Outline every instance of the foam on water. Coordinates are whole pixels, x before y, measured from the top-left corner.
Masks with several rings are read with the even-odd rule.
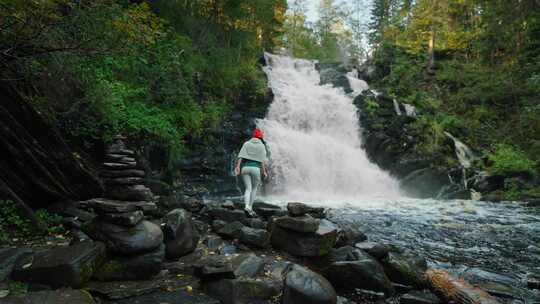
[[[357,201],[367,198],[396,198],[401,196],[399,190],[397,181],[368,160],[365,151],[362,149],[357,111],[350,98],[342,90],[328,85],[320,85],[320,77],[313,61],[269,54],[265,54],[268,64],[265,68],[274,96],[274,100],[270,107],[266,118],[257,123],[264,130],[272,155],[272,168],[273,186],[270,192],[270,197],[313,202],[348,201]]]

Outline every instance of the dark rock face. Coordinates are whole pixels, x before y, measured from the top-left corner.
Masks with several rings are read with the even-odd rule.
[[[101,281],[106,281],[139,280],[150,279],[160,271],[162,263],[165,257],[165,247],[162,243],[157,249],[147,253],[129,256],[111,255],[107,261],[97,269],[93,277]]]
[[[128,227],[116,225],[99,220],[94,220],[90,223],[83,226],[83,231],[96,240],[104,242],[107,246],[108,250],[115,253],[128,255],[148,252],[158,248],[163,241],[163,234],[159,226],[151,222],[144,220],[135,226],[133,227]]]
[[[285,251],[293,255],[311,257],[322,256],[328,254],[333,246],[334,246],[337,238],[337,229],[327,227],[321,225],[316,232],[309,233],[305,233],[288,230],[274,224],[271,234],[271,242],[274,247]]]
[[[4,281],[5,279],[9,277],[19,257],[26,255],[33,255],[33,250],[29,248],[21,248],[8,248],[0,250],[0,282]]]
[[[0,162],[0,193],[0,199],[19,200],[35,208],[43,208],[54,202],[64,200],[82,200],[100,196],[103,191],[101,184],[93,172],[75,156],[56,130],[47,125],[40,115],[34,111],[27,102],[20,101],[16,94],[0,85],[0,93],[3,97],[0,107],[0,148],[2,155]]]
[[[344,93],[349,93],[353,92],[348,79],[346,78],[347,69],[343,66],[335,64],[321,64],[319,67],[320,77],[321,81],[319,82],[322,84],[331,84],[335,87],[342,88],[346,92]]]
[[[166,255],[168,259],[175,259],[194,251],[199,240],[199,235],[192,222],[190,213],[182,209],[174,209],[165,216],[165,225],[164,229],[165,233]]]
[[[240,278],[238,279],[225,279],[209,282],[206,287],[210,296],[220,300],[224,304],[238,304],[261,303],[265,303],[275,297],[279,296],[280,292],[280,285],[278,282],[268,279],[260,279]]]
[[[323,277],[318,274],[298,265],[293,265],[287,274],[285,280],[282,304],[310,303],[315,304],[333,304],[337,303],[337,296],[335,291],[331,284]]]
[[[101,263],[105,255],[105,248],[104,244],[97,242],[85,242],[67,247],[59,247],[32,255],[26,255],[19,259],[12,273],[13,280],[47,285],[56,288],[66,286],[74,288],[81,288],[91,277],[94,272],[97,265]]]

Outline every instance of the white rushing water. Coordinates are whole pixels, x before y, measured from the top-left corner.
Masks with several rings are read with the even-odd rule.
[[[316,201],[356,201],[368,198],[396,198],[400,195],[397,181],[369,161],[361,145],[358,118],[351,98],[340,89],[334,88],[329,85],[319,85],[320,77],[313,61],[298,59],[277,55],[265,54],[268,64],[265,71],[269,78],[269,82],[274,94],[274,100],[265,119],[257,123],[263,129],[272,154],[272,174],[274,187],[270,191],[270,196],[289,200]]]

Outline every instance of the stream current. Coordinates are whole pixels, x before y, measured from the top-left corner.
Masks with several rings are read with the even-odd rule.
[[[267,62],[265,70],[275,97],[265,119],[258,121],[258,125],[264,130],[271,153],[272,183],[263,200],[280,204],[292,201],[298,201],[330,208],[329,219],[336,222],[344,222],[354,225],[366,234],[371,241],[395,245],[412,251],[426,258],[430,267],[444,268],[474,283],[497,283],[497,289],[506,303],[529,303],[540,302],[540,293],[527,288],[527,277],[540,274],[540,211],[513,202],[501,203],[462,201],[423,200],[407,198],[400,192],[397,181],[368,160],[367,156],[361,145],[360,130],[356,108],[352,102],[355,93],[348,95],[341,89],[326,85],[320,85],[320,76],[313,61],[269,54],[265,54]],[[368,88],[364,82],[347,75],[353,89],[362,90]]]

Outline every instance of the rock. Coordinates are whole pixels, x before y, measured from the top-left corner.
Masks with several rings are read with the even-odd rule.
[[[358,242],[362,242],[367,240],[367,236],[362,232],[360,231],[358,227],[354,227],[353,225],[339,225],[338,235],[338,239],[336,243],[336,246],[342,246],[353,245]]]
[[[219,249],[219,254],[224,255],[229,255],[237,253],[238,249],[235,245],[226,245]]]
[[[247,219],[245,212],[242,210],[231,210],[223,208],[216,208],[210,210],[210,214],[214,220],[221,220],[227,222],[232,222],[236,221],[243,222]]]
[[[314,218],[308,215],[303,215],[305,216],[301,216],[295,217],[287,216],[276,218],[273,221],[274,224],[282,228],[298,232],[304,232],[308,233],[317,231],[319,227],[320,220]]]
[[[94,274],[94,278],[100,281],[112,281],[135,280],[143,280],[151,278],[160,272],[165,255],[165,245],[161,244],[158,248],[150,252],[138,255],[122,256],[112,256],[102,265],[98,268]]]
[[[56,304],[60,303],[81,304],[94,304],[96,303],[93,299],[90,294],[81,290],[63,289],[46,291],[31,292],[27,293],[21,296],[15,295],[4,298],[0,300],[1,303],[6,304]]]
[[[266,278],[260,279],[241,278],[237,279],[225,279],[209,282],[206,288],[209,295],[219,300],[224,304],[238,304],[261,303],[268,303],[268,301],[280,295],[281,288],[280,290],[281,285],[277,282]]]
[[[407,293],[401,296],[400,301],[400,303],[405,304],[438,304],[441,302],[439,298],[431,292],[426,290],[427,291],[421,291],[415,290]]]
[[[425,262],[422,258],[415,259],[398,254],[399,253],[390,252],[387,258],[383,259],[382,262],[386,273],[390,279],[394,282],[402,284],[415,286],[420,288],[426,286],[426,282],[424,276],[427,266]]]
[[[268,218],[274,216],[285,216],[287,213],[287,211],[276,205],[274,205],[262,202],[254,202],[253,207],[254,212],[258,214],[260,216],[267,219]]]
[[[123,226],[132,227],[137,225],[144,217],[143,211],[138,210],[136,211],[121,213],[106,213],[99,216],[100,219],[106,222]]]
[[[204,240],[204,244],[208,247],[208,250],[213,251],[217,251],[220,247],[224,245],[224,243],[223,239],[218,236],[209,236]]]
[[[100,172],[100,176],[102,177],[109,178],[130,178],[132,177],[137,178],[142,178],[146,176],[146,173],[142,170],[137,170],[133,169],[131,170],[114,170],[116,171],[108,170],[104,170]]]
[[[252,228],[261,229],[266,229],[267,225],[267,223],[259,218],[247,218],[244,222],[244,224]]]
[[[137,177],[118,177],[116,178],[108,178],[104,179],[104,183],[107,185],[111,185],[113,186],[118,185],[122,186],[123,185],[139,185],[144,183],[144,182],[143,178]]]
[[[110,304],[166,304],[178,303],[185,304],[219,304],[221,303],[217,300],[209,297],[209,296],[195,292],[189,292],[183,289],[179,289],[172,291],[163,291],[147,294],[140,296],[114,301],[107,302]]]
[[[115,186],[107,187],[105,192],[107,197],[114,199],[126,201],[153,201],[153,195],[150,189],[143,185],[127,185],[125,186]]]
[[[308,233],[304,233],[288,230],[276,225],[273,225],[271,236],[271,242],[274,247],[285,251],[293,255],[311,257],[327,255],[335,244],[337,237],[337,230],[326,226],[319,226],[319,228],[316,232]]]
[[[218,234],[223,237],[229,239],[239,239],[242,235],[242,230],[245,226],[240,222],[236,221],[227,224],[217,231]]]
[[[129,204],[134,206],[139,210],[143,211],[146,214],[155,214],[156,211],[158,211],[158,207],[157,206],[154,202],[146,201],[138,201],[134,202],[128,202]]]
[[[209,257],[203,260],[198,262],[195,266],[195,275],[199,277],[203,280],[212,281],[210,280],[229,279],[234,279],[235,277],[234,271],[230,260],[223,256],[217,256],[213,257]]]
[[[351,247],[344,247],[333,251],[331,256],[334,261],[324,271],[325,277],[338,289],[344,291],[352,291],[355,289],[364,289],[378,292],[382,292],[387,296],[393,295],[394,290],[390,281],[386,275],[382,266],[375,259],[359,250]]]
[[[9,277],[19,257],[26,255],[32,255],[33,251],[31,248],[21,247],[18,248],[10,248],[0,249],[0,282],[2,282]]]
[[[264,259],[253,254],[246,254],[248,255],[237,257],[234,261],[233,259],[233,264],[239,264],[235,268],[234,273],[237,278],[242,277],[254,278],[264,267]]]
[[[355,244],[355,247],[366,252],[373,257],[379,260],[381,260],[387,257],[389,253],[391,248],[387,245],[373,242],[361,242]]]
[[[199,235],[192,222],[190,213],[182,209],[175,209],[167,214],[164,219],[165,224],[164,229],[165,234],[166,256],[169,259],[175,259],[194,251],[199,241]]]
[[[76,229],[73,229],[69,231],[72,239],[70,243],[70,245],[74,245],[75,244],[90,241],[91,243],[92,239],[89,236],[80,230]]]
[[[100,220],[95,220],[90,223],[83,226],[83,231],[96,240],[104,242],[109,250],[115,253],[122,254],[135,254],[148,252],[158,248],[163,241],[163,234],[160,227],[153,223],[145,220],[142,221],[134,227],[126,227],[104,222]]]
[[[312,207],[307,205],[303,203],[292,202],[287,204],[287,209],[290,216],[302,216],[308,214],[316,218],[324,218],[324,208],[318,207]]]
[[[486,291],[490,294],[494,296],[499,298],[516,299],[522,299],[522,292],[518,289],[507,285],[494,282],[485,282],[487,283],[476,284],[476,286]]]
[[[96,198],[98,199],[93,199],[86,201],[89,207],[93,208],[96,212],[100,214],[111,213],[122,213],[133,212],[137,210],[136,206],[131,204],[127,204],[126,202],[112,200],[101,198]]]
[[[105,255],[105,248],[104,244],[97,242],[83,242],[72,246],[62,247],[57,247],[46,251],[38,252],[33,255],[25,255],[18,259],[11,276],[13,280],[39,284],[44,284],[56,288],[66,286],[74,288],[80,288],[90,279],[96,268],[102,261]]]
[[[134,169],[137,167],[137,163],[136,162],[118,163],[120,162],[112,163],[114,162],[110,162],[106,163],[103,163],[102,166],[104,169],[105,170],[121,170]]]
[[[227,222],[219,220],[216,220],[212,221],[212,230],[216,232],[218,231],[227,225]]]
[[[533,275],[529,275],[527,278],[527,284],[528,288],[533,289],[535,289],[540,290],[540,277],[538,277]]]
[[[160,281],[126,281],[104,282],[95,282],[91,282],[85,286],[85,290],[89,291],[91,294],[111,300],[115,300],[129,298],[138,296],[150,293],[157,291],[160,287]]]
[[[265,248],[269,246],[270,240],[270,235],[266,230],[262,229],[258,229],[247,227],[242,227],[240,231],[240,236],[239,238],[241,242],[247,245],[250,245],[261,248]]]
[[[318,274],[298,265],[293,265],[287,274],[285,279],[282,303],[287,304],[309,303],[312,304],[336,304],[337,300],[337,296],[335,291],[331,284],[323,277]]]

